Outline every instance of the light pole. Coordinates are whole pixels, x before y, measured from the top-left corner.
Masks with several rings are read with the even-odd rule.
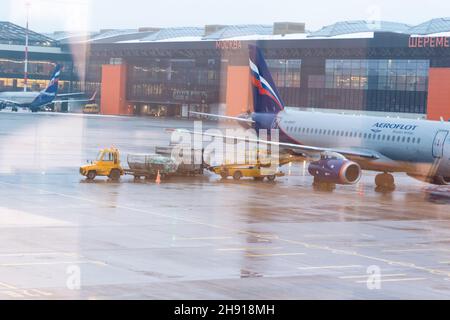
[[[30,2],[26,2],[26,25],[25,44],[25,52],[24,71],[24,92],[27,92],[28,82],[28,56],[29,36],[29,14]]]

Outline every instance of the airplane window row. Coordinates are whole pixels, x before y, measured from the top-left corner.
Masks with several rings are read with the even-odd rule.
[[[395,142],[410,143],[415,143],[420,144],[421,140],[420,138],[401,136],[394,136],[382,134],[369,133],[357,132],[326,129],[310,128],[304,128],[288,126],[287,131],[291,133],[297,133],[308,134],[323,135],[354,138],[374,140]]]

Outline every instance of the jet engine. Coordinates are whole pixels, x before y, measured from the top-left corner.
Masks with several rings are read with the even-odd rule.
[[[316,182],[335,184],[350,185],[358,183],[361,178],[362,172],[361,167],[355,162],[349,160],[339,154],[333,153],[326,153],[321,155],[321,159],[317,161],[311,162],[308,168],[309,173],[314,177]]]

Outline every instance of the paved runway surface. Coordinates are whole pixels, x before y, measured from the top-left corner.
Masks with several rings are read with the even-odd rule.
[[[339,186],[334,193],[314,192],[311,187],[312,179],[301,164],[283,168],[288,175],[273,183],[221,181],[214,175],[196,178],[177,178],[158,185],[154,183],[136,183],[128,176],[119,183],[110,183],[103,180],[88,184],[78,174],[78,166],[95,157],[101,147],[116,146],[123,152],[151,152],[154,146],[168,144],[169,136],[163,129],[170,127],[190,127],[188,122],[133,118],[32,114],[0,114],[0,299],[319,299],[450,299],[450,204],[427,201],[423,192],[426,185],[402,175],[397,176],[398,191],[387,196],[373,191],[374,174],[369,172],[357,186]]]

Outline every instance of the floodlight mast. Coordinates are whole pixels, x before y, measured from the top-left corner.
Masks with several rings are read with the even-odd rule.
[[[28,55],[29,47],[28,49],[29,43],[29,14],[30,2],[26,2],[26,25],[25,44],[25,52],[24,71],[24,92],[27,92],[28,86]]]

